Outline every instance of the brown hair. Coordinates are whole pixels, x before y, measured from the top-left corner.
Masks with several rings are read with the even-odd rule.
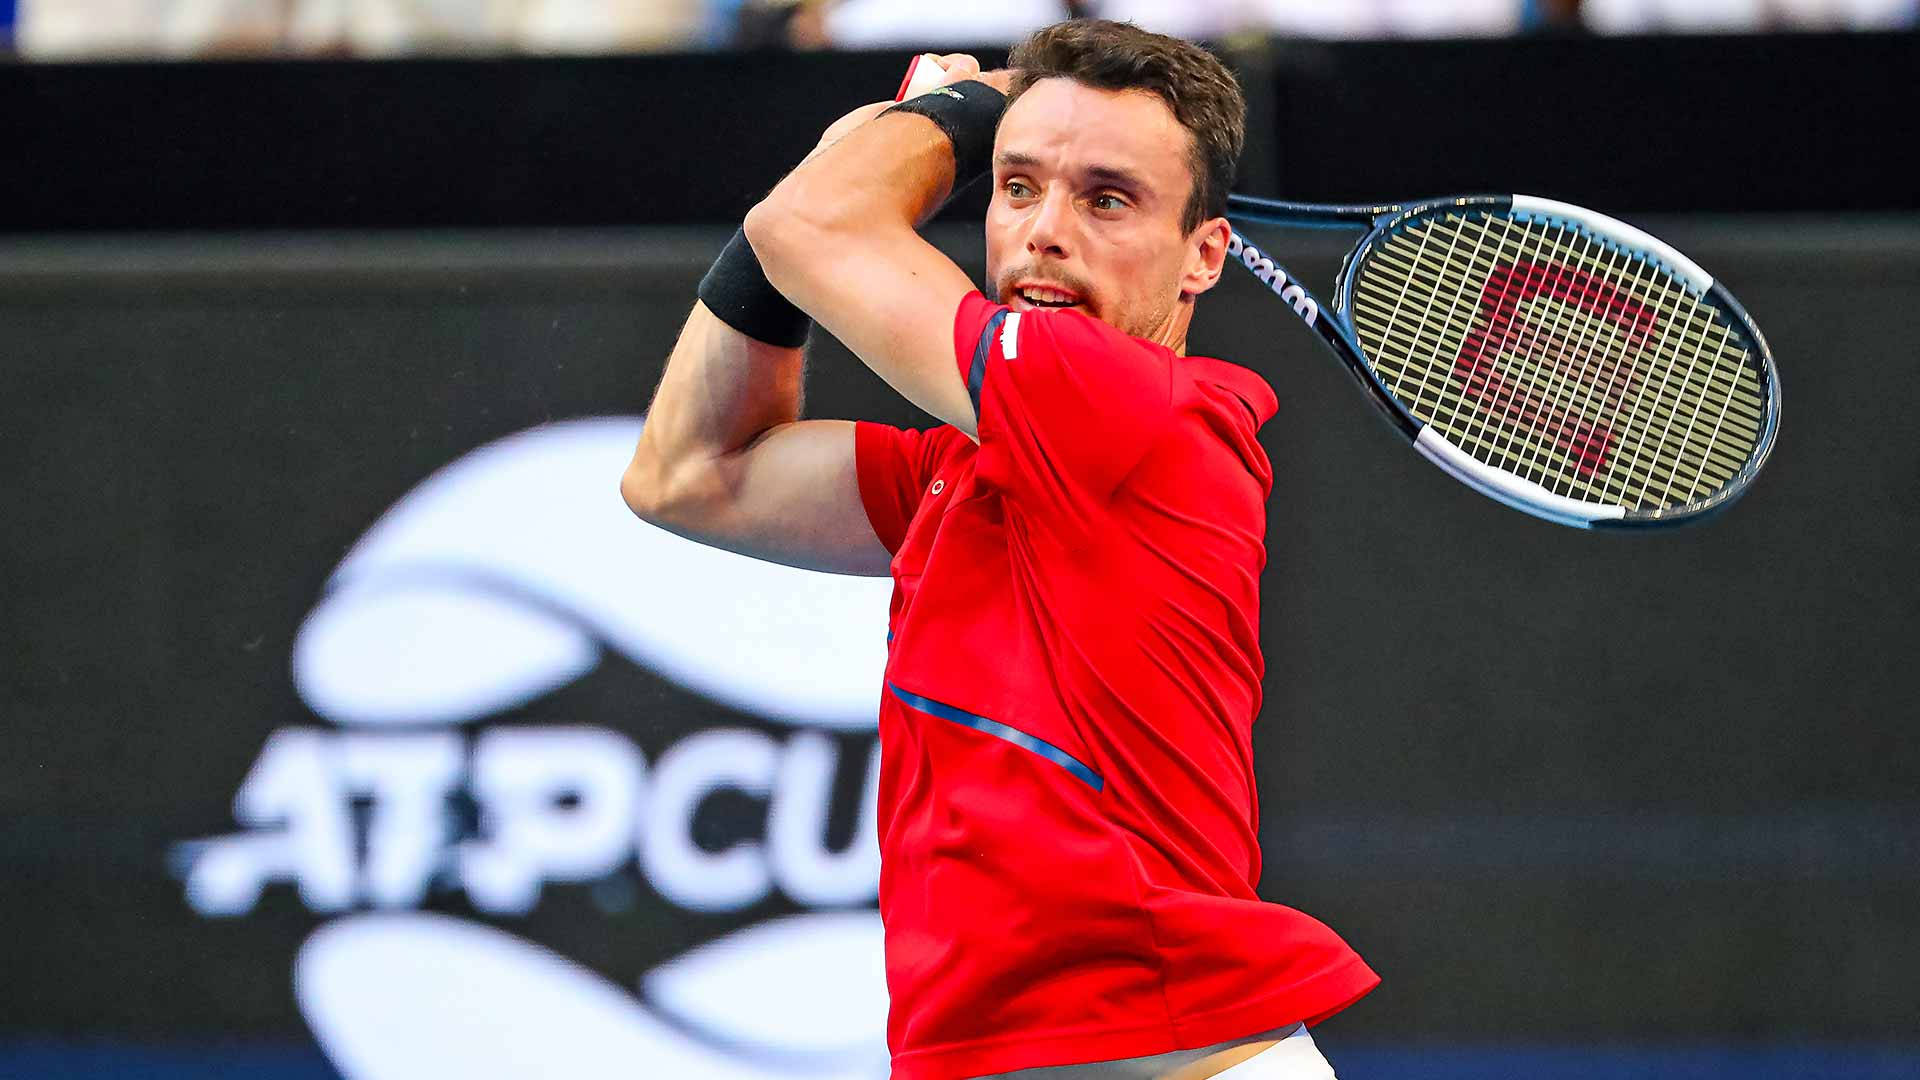
[[[1015,71],[1008,103],[1041,80],[1063,77],[1100,90],[1143,90],[1159,95],[1191,137],[1188,160],[1194,187],[1183,214],[1183,229],[1189,232],[1207,218],[1224,216],[1245,136],[1245,102],[1239,86],[1230,70],[1210,52],[1185,41],[1145,31],[1131,24],[1099,19],[1076,19],[1042,28],[1014,47],[1008,63]]]

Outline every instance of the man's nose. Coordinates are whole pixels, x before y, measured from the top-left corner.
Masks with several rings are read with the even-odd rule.
[[[1031,219],[1027,236],[1026,249],[1031,254],[1064,258],[1071,254],[1076,223],[1074,216],[1071,193],[1055,188],[1044,196]]]

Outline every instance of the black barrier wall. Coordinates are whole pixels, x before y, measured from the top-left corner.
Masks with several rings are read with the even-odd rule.
[[[724,236],[719,230],[12,241],[0,249],[0,429],[8,432],[1,817],[5,824],[4,1039],[304,1039],[293,965],[318,928],[347,910],[441,911],[512,931],[624,985],[666,959],[720,936],[805,910],[864,909],[859,870],[831,862],[851,848],[872,733],[777,718],[614,648],[471,723],[353,727],[384,708],[297,678],[304,635],[369,550],[443,560],[395,588],[455,590],[601,552],[588,579],[689,634],[760,593],[712,576],[713,603],[688,602],[650,551],[580,547],[599,526],[561,529],[520,568],[459,561],[543,505],[527,491],[575,482],[557,471],[534,487],[472,488],[469,518],[434,518],[427,479],[493,441],[590,417],[642,412],[700,272]],[[1282,407],[1262,437],[1276,468],[1261,630],[1269,672],[1257,736],[1267,894],[1339,927],[1386,977],[1382,989],[1322,1031],[1325,1044],[1582,1041],[1912,1043],[1920,980],[1920,750],[1908,734],[1920,580],[1913,567],[1920,424],[1900,393],[1869,388],[1920,341],[1920,230],[1895,222],[1665,219],[1648,223],[1724,278],[1771,338],[1784,376],[1785,419],[1777,454],[1747,500],[1707,527],[1649,536],[1588,535],[1530,520],[1465,491],[1403,448],[1287,313],[1239,275],[1203,304],[1193,347],[1255,367],[1275,385]],[[811,762],[814,851],[779,853],[790,782],[718,784],[675,820],[652,802],[573,876],[550,868],[516,901],[510,871],[486,894],[438,848],[393,872],[383,900],[329,892],[324,841],[274,872],[205,871],[209,838],[320,829],[338,811],[343,865],[370,873],[394,811],[392,758],[354,767],[353,731],[388,750],[415,736],[425,774],[440,736],[472,770],[499,731],[590,728],[594,761],[638,751],[656,794],[695,736],[724,728],[728,755]],[[831,342],[815,342],[809,415],[928,423]],[[366,769],[359,785],[305,801],[297,781],[259,781],[267,760]],[[698,884],[648,852],[754,853],[735,885]],[[442,840],[476,834],[488,796],[462,787],[432,810]],[[1289,251],[1307,281],[1330,274],[1337,248],[1321,241]],[[617,639],[591,600],[554,618]],[[415,529],[368,530],[399,502],[415,507]],[[618,460],[584,482],[617,504]],[[977,239],[964,229],[943,242],[977,269]],[[514,658],[473,654],[469,668],[510,673]]]
[[[0,65],[6,152],[0,155],[0,231],[129,229],[650,225],[736,222],[837,116],[896,87],[907,53],[754,54],[614,58],[291,63]],[[1920,109],[1920,34],[1848,34],[1344,43],[1248,42],[1222,49],[1245,83],[1251,112],[1241,191],[1315,201],[1372,202],[1476,191],[1532,192],[1619,212],[1887,211],[1920,209],[1898,133]],[[990,67],[1005,54],[981,50]]]

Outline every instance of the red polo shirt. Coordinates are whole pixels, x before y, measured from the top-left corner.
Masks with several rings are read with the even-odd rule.
[[[1136,1057],[1202,1046],[1332,1014],[1376,986],[1378,978],[1334,932],[1305,913],[1258,899],[1257,799],[1249,735],[1262,698],[1257,601],[1271,469],[1255,433],[1277,408],[1266,382],[1238,365],[1176,354],[1073,311],[1010,312],[974,292],[961,303],[954,332],[957,362],[977,405],[979,446],[950,425],[923,432],[861,422],[855,436],[859,490],[876,533],[894,554],[889,657],[881,710],[880,891],[891,999],[889,1030],[895,1080],[943,1080],[1038,1066]]]

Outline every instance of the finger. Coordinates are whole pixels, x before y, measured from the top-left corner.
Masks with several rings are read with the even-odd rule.
[[[979,62],[973,55],[961,53],[940,55],[937,60],[946,73],[941,85],[972,79],[978,76],[981,70]]]

